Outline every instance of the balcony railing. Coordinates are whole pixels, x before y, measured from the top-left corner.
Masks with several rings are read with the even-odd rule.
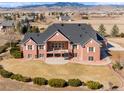
[[[68,52],[68,49],[50,49],[46,52],[53,53],[55,52],[56,53],[63,53]]]

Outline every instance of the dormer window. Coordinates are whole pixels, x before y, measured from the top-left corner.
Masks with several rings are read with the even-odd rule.
[[[38,45],[38,49],[41,49],[39,50],[44,49],[44,45]]]

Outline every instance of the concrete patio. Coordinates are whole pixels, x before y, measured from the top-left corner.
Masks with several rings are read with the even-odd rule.
[[[50,57],[52,58],[47,58],[45,63],[50,64],[65,64],[69,62],[70,61],[66,60],[65,59],[61,57],[62,58],[58,57]]]

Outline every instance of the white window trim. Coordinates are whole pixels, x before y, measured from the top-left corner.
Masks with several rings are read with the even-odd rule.
[[[45,44],[43,49],[45,50],[46,48]]]
[[[28,50],[28,45],[26,45],[26,50]]]
[[[95,52],[95,47],[93,47],[93,52]]]
[[[79,45],[77,45],[77,49],[79,49]]]
[[[34,45],[32,45],[32,50],[34,50]]]
[[[89,53],[89,47],[87,47],[87,53]]]

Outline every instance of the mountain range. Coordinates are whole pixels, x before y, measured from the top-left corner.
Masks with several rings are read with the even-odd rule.
[[[0,4],[0,8],[5,8],[3,9],[8,8],[6,9],[11,8],[28,8],[41,7],[41,6],[44,7],[42,6],[47,7],[56,7],[54,6],[59,7],[66,7],[64,6],[73,7],[85,7],[100,6],[105,6],[105,5],[109,6],[120,7],[124,7],[124,3],[116,3],[118,4],[114,3],[110,3],[108,4],[104,3],[106,4],[98,3],[94,3],[96,2],[90,3],[88,5],[88,1],[87,3],[82,3],[72,2],[74,3],[68,2],[64,2],[50,3],[43,3],[41,2],[37,3],[39,2],[35,3],[33,2],[32,4],[31,2],[26,4],[27,3],[20,2],[22,3],[17,3],[18,4],[15,6],[12,4],[17,4],[15,3],[17,2],[15,2],[10,4],[8,3],[10,6],[8,6],[5,2],[4,5],[1,3]]]

